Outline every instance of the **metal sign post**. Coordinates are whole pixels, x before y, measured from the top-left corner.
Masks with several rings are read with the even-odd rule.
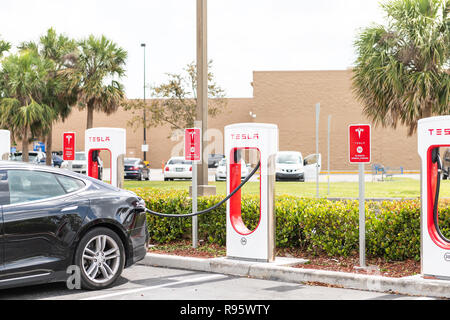
[[[363,124],[349,125],[349,159],[350,163],[358,163],[359,167],[359,245],[360,265],[361,269],[366,267],[365,250],[365,194],[364,185],[365,181],[364,172],[364,163],[370,163],[371,157],[371,129],[370,125]]]
[[[319,198],[319,170],[318,166],[319,164],[318,160],[319,152],[319,125],[320,107],[320,103],[317,103],[316,106],[316,154],[317,158],[316,169],[316,197]]]
[[[328,131],[327,148],[327,158],[328,176],[328,191],[327,193],[329,196],[330,192],[330,138],[331,120],[332,115],[328,115]]]
[[[198,209],[197,206],[197,197],[198,193],[197,182],[197,163],[201,161],[201,128],[189,128],[185,130],[185,161],[192,161],[192,213],[196,213]],[[198,244],[198,216],[192,216],[192,244],[193,248],[197,248]]]

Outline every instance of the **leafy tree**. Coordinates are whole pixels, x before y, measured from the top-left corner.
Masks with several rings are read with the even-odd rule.
[[[116,111],[123,104],[125,95],[124,87],[116,78],[122,77],[125,73],[125,63],[127,56],[127,52],[108,39],[104,36],[97,38],[92,35],[85,39],[79,42],[80,54],[78,58],[76,71],[71,75],[78,92],[78,104],[81,109],[87,108],[87,128],[93,128],[93,116],[94,110],[110,114]]]
[[[54,29],[50,27],[45,35],[40,37],[39,43],[30,42],[22,43],[19,49],[24,50],[33,50],[44,59],[50,60],[52,68],[48,74],[47,86],[41,101],[53,109],[53,119],[51,124],[48,128],[48,132],[44,132],[46,135],[46,164],[51,166],[52,158],[52,130],[54,122],[61,120],[64,121],[69,115],[73,106],[77,100],[77,96],[76,87],[68,76],[72,73],[68,72],[75,69],[77,58],[77,42],[64,35],[58,35]]]
[[[4,52],[5,52],[9,51],[10,47],[11,47],[9,42],[2,40],[0,40],[0,58],[2,58]]]
[[[364,29],[358,36],[355,45],[357,52],[357,58],[354,69],[353,82],[354,92],[363,105],[363,113],[376,125],[396,128],[398,123],[409,127],[408,135],[412,135],[416,129],[418,119],[435,115],[450,114],[450,0],[391,0],[381,5],[387,16],[388,26],[374,25]]]
[[[40,136],[47,131],[54,118],[54,112],[51,107],[44,103],[42,98],[46,93],[47,84],[49,72],[52,68],[52,64],[50,60],[43,59],[33,50],[23,50],[17,54],[8,56],[2,60],[2,69],[0,73],[0,87],[2,91],[0,102],[0,127],[7,128],[12,132],[14,136],[22,140],[22,159],[27,163],[29,159],[28,154],[30,138]]]
[[[197,86],[197,72],[195,63],[190,63],[183,70],[184,74],[167,74],[168,78],[167,82],[151,89],[153,98],[150,104],[146,104],[141,100],[132,101],[126,106],[126,110],[131,110],[134,115],[128,124],[132,126],[139,124],[148,127],[156,127],[169,124],[172,130],[192,127],[196,118],[197,94],[196,90]],[[213,73],[208,71],[208,114],[213,117],[219,114],[226,106],[225,93],[223,89],[215,82]],[[146,122],[144,125],[143,112],[144,108],[148,115],[146,118]],[[208,69],[211,70],[212,61],[210,60]]]

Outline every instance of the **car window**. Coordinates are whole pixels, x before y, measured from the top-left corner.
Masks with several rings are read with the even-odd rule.
[[[277,163],[288,164],[295,164],[299,163],[299,159],[296,154],[279,154],[276,161]]]
[[[66,194],[65,191],[54,175],[51,173],[38,171],[24,170],[8,170],[8,181],[10,197],[10,203],[12,204],[45,199]]]
[[[9,204],[10,199],[9,195],[8,180],[7,172],[2,170],[1,172],[0,170],[0,205],[5,205]]]
[[[69,193],[74,192],[83,188],[84,188],[85,184],[80,180],[73,178],[61,175],[55,175],[57,178],[59,182],[67,193]]]
[[[75,160],[84,161],[86,160],[86,157],[84,153],[76,153],[75,156]]]
[[[182,159],[170,159],[168,163],[169,164],[182,164],[184,160]]]
[[[310,157],[305,159],[305,165],[315,164],[318,163],[318,156],[316,155],[314,155]]]

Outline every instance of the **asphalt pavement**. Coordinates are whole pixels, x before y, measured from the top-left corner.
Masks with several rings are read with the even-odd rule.
[[[228,300],[241,301],[258,300],[262,301],[281,300],[409,300],[433,300],[434,298],[423,296],[412,296],[383,292],[367,291],[342,288],[310,285],[306,283],[266,279],[222,273],[191,270],[181,268],[155,267],[139,264],[126,269],[113,287],[100,291],[71,290],[67,289],[65,283],[56,283],[0,290],[0,300],[194,300],[203,301]]]

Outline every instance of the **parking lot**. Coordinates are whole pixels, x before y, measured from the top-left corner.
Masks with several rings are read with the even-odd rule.
[[[333,173],[329,175],[330,179],[330,182],[358,182],[358,174],[355,172],[354,174],[348,173]],[[164,177],[162,169],[151,169],[150,171],[151,181],[164,181]],[[416,173],[397,174],[395,177],[407,178],[411,178],[416,180],[420,180],[420,174]],[[215,181],[215,168],[208,168],[208,181]],[[326,171],[322,171],[319,175],[319,182],[328,182],[328,175]],[[377,176],[372,176],[372,174],[365,174],[365,181],[369,182],[380,179],[379,175]],[[109,168],[105,168],[104,173],[103,180],[109,181]],[[258,181],[258,176],[254,175],[249,181]],[[316,180],[306,180],[312,182]]]
[[[138,264],[125,270],[115,285],[111,288],[99,291],[71,290],[67,289],[65,283],[59,283],[0,290],[0,300],[129,300],[394,300],[427,300],[431,298],[419,297],[336,288],[309,285],[257,279],[213,273],[201,272],[168,268],[151,267]]]

